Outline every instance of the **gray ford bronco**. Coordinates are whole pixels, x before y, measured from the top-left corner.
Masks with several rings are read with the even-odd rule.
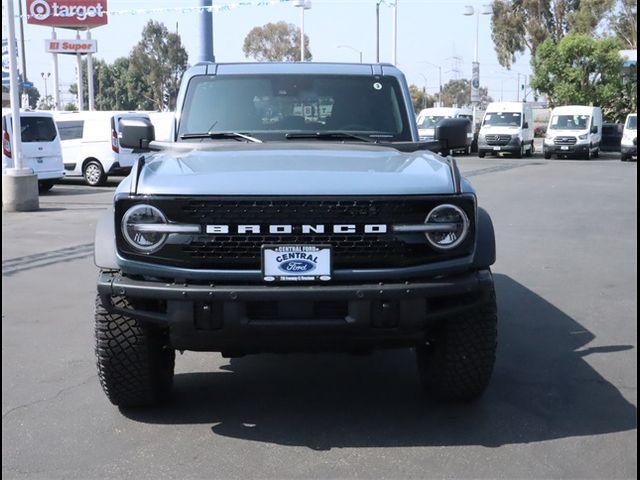
[[[130,175],[116,188],[113,207],[98,223],[95,244],[95,264],[100,268],[95,313],[96,351],[100,382],[111,403],[124,407],[152,405],[166,399],[171,392],[176,350],[221,352],[226,358],[264,352],[361,352],[379,348],[414,348],[421,382],[428,394],[447,400],[469,400],[480,396],[489,382],[495,360],[497,325],[494,285],[490,268],[496,259],[492,219],[478,204],[473,188],[460,173],[453,158],[438,155],[465,145],[467,128],[454,118],[439,125],[435,142],[420,142],[408,87],[402,72],[390,65],[289,63],[281,64],[199,64],[191,68],[182,80],[170,142],[155,142],[153,126],[143,119],[123,119],[120,143],[142,153]]]

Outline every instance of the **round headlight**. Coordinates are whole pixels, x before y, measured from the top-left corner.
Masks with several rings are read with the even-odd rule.
[[[132,207],[126,212],[123,218],[121,227],[124,237],[129,244],[136,249],[146,253],[150,253],[159,249],[164,243],[168,235],[160,230],[156,231],[153,230],[153,225],[166,224],[167,222],[166,218],[158,208],[148,205],[141,204]]]
[[[447,250],[452,249],[460,245],[465,239],[469,230],[469,220],[465,212],[460,208],[454,205],[444,204],[436,207],[430,212],[425,221],[427,225],[439,226],[437,224],[447,224],[450,228],[445,228],[441,231],[434,231],[425,233],[426,238],[432,246],[440,250]]]

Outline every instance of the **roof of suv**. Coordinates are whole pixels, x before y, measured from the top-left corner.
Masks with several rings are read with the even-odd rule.
[[[275,62],[253,63],[226,63],[220,64],[208,62],[201,62],[192,67],[194,69],[205,70],[206,74],[225,75],[258,74],[325,74],[329,75],[333,74],[350,75],[377,75],[402,76],[400,70],[390,64],[330,63],[296,62]]]

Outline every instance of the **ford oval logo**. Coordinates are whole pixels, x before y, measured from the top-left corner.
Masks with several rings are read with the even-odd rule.
[[[293,260],[288,260],[280,264],[278,268],[284,272],[289,273],[305,273],[313,271],[317,267],[314,263],[310,261],[302,259],[291,259]]]

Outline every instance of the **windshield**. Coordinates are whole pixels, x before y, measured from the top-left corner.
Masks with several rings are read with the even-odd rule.
[[[435,116],[426,116],[418,118],[418,128],[423,129],[434,128],[437,123],[441,120],[445,118],[452,118],[449,116],[439,116],[433,115]]]
[[[204,76],[194,77],[189,84],[177,136],[223,132],[243,133],[264,141],[283,140],[291,133],[344,132],[357,133],[373,140],[390,141],[412,141],[411,130],[399,83],[392,77],[321,75],[250,75]]]
[[[498,126],[521,127],[521,119],[522,115],[518,112],[494,112],[490,113],[486,113],[483,122],[483,126]]]
[[[56,138],[57,134],[56,128],[53,119],[48,117],[21,116],[21,139],[23,143],[38,142],[51,142]]]
[[[633,115],[635,116],[629,116],[625,128],[632,130],[637,130],[637,116]]]
[[[586,115],[557,115],[552,117],[550,127],[551,129],[564,130],[587,130],[590,120],[590,116]]]

